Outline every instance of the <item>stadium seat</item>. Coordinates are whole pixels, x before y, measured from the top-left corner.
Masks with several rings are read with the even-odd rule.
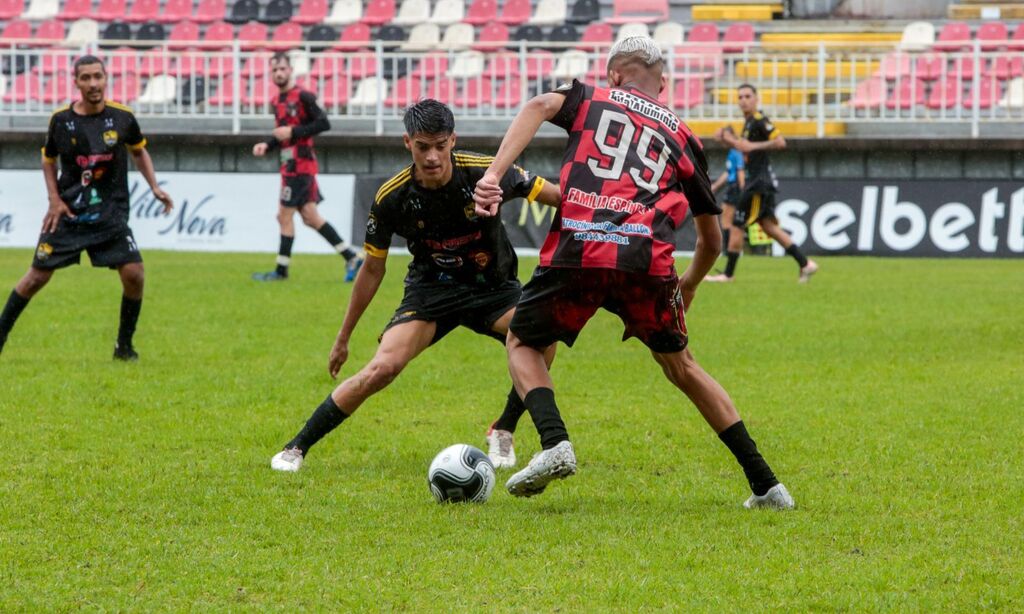
[[[311,27],[306,36],[306,41],[310,43],[335,43],[339,36],[338,31],[331,25],[321,23]],[[314,52],[324,48],[313,45]]]
[[[965,22],[948,22],[943,27],[938,36],[933,48],[942,51],[956,51],[970,46],[971,33],[970,28]]]
[[[7,22],[0,34],[0,41],[7,49],[12,43],[19,42],[28,41],[32,39],[32,27],[29,22],[19,19],[15,19]]]
[[[446,26],[458,23],[462,21],[465,13],[465,6],[462,0],[438,0],[430,17],[430,22],[440,25]]]
[[[491,50],[495,50],[505,46],[508,42],[509,38],[509,31],[506,25],[499,22],[493,22],[486,25],[480,30],[478,39],[472,48],[484,51]]]
[[[938,110],[945,110],[957,107],[961,105],[963,101],[963,84],[953,75],[946,75],[945,77],[933,83],[931,89],[926,105],[929,109]]]
[[[621,26],[618,30],[615,40],[618,41],[625,38],[638,36],[643,37],[649,37],[650,33],[647,25],[643,23],[628,23]]]
[[[7,78],[4,74],[0,73],[0,99],[4,99],[7,91]]]
[[[137,74],[144,76],[149,76],[168,73],[170,69],[172,54],[168,54],[164,49],[154,49],[141,55],[138,67]]]
[[[241,71],[241,76],[246,79],[258,78],[264,76],[269,70],[269,61],[271,56],[271,52],[261,51],[249,55],[242,66]]]
[[[273,97],[273,84],[270,79],[263,77],[258,77],[250,80],[243,89],[243,92],[241,100],[242,104],[251,107],[264,107],[269,104]]]
[[[563,24],[566,20],[567,14],[567,5],[566,0],[539,0],[536,9],[528,23],[541,26],[555,26]]]
[[[579,40],[580,36],[575,27],[571,24],[563,24],[552,29],[547,38],[548,42],[555,43],[554,49],[559,51],[566,49]]]
[[[456,23],[447,27],[440,44],[441,49],[453,51],[459,51],[468,49],[473,45],[475,32],[474,28],[471,24],[463,23]]]
[[[79,19],[71,24],[64,39],[63,44],[72,47],[77,47],[96,42],[99,38],[99,26],[97,22],[91,19]]]
[[[483,53],[476,51],[467,51],[456,54],[447,72],[447,76],[451,78],[462,79],[474,78],[480,76],[484,71],[486,58]]]
[[[338,75],[324,79],[320,85],[318,94],[322,105],[326,108],[333,109],[347,104],[350,96],[350,83],[347,77],[343,75]]]
[[[395,0],[370,0],[367,5],[361,22],[371,25],[382,25],[391,22],[395,15]]]
[[[535,80],[546,78],[550,75],[555,66],[555,57],[554,53],[544,50],[535,50],[528,53],[525,61],[526,69],[526,76],[528,79]]]
[[[363,48],[368,48],[372,35],[370,27],[367,24],[357,23],[350,25],[342,32],[334,49],[349,50]],[[387,38],[387,34],[382,28],[382,32],[378,35],[381,40],[393,40]],[[404,37],[404,33],[398,28],[399,41]]]
[[[226,18],[226,0],[199,0],[193,20],[202,24],[221,22]]]
[[[501,14],[498,18],[499,21],[508,25],[516,25],[523,24],[528,21],[531,16],[532,12],[531,0],[505,0]]]
[[[522,80],[519,78],[511,78],[501,82],[491,102],[494,107],[501,108],[511,108],[518,107],[522,101]]]
[[[597,51],[610,47],[614,40],[614,32],[611,26],[605,23],[598,23],[589,24],[580,38],[577,48],[582,50]]]
[[[168,75],[156,75],[149,79],[142,94],[138,98],[137,103],[141,105],[165,105],[175,101],[177,94],[177,81],[175,77]]]
[[[707,22],[701,22],[693,25],[687,38],[690,43],[707,43],[718,44],[720,33],[718,27],[715,23]]]
[[[905,110],[924,105],[926,101],[926,91],[925,82],[919,79],[902,78],[889,96],[886,102],[886,107],[891,110],[898,109]]]
[[[293,22],[304,25],[312,25],[321,23],[327,17],[329,9],[327,0],[302,0],[297,13],[292,18]]]
[[[439,78],[431,82],[428,88],[427,97],[437,100],[445,104],[451,104],[457,97],[457,85],[452,79],[444,78]]]
[[[975,76],[975,64],[973,54],[956,54],[960,56],[955,59],[952,67],[950,70],[951,74],[965,81],[973,80]],[[981,57],[979,60],[979,65],[982,70],[986,72],[988,65],[988,58]]]
[[[25,9],[24,0],[0,0],[0,21],[6,21],[19,18]]]
[[[384,102],[385,106],[403,108],[415,103],[422,97],[423,88],[423,84],[420,78],[415,76],[406,76],[395,81],[392,85],[390,94]]]
[[[985,76],[993,76],[1000,80],[1006,80],[1022,76],[1024,76],[1024,56],[1016,54],[1012,55],[1001,54],[992,59],[992,63],[984,69]]]
[[[204,48],[213,49],[229,49],[234,38],[234,29],[232,25],[224,21],[217,21],[207,26],[203,39],[206,44]]]
[[[464,22],[477,26],[482,26],[496,20],[498,15],[498,9],[496,0],[473,0],[466,12]]]
[[[588,72],[584,75],[584,79],[596,85],[606,85],[607,77],[607,55],[603,54],[598,54],[593,64],[589,67]]]
[[[977,31],[976,37],[981,43],[981,49],[984,51],[992,51],[1008,45],[1008,30],[1006,24],[1000,21],[990,21],[980,25]]]
[[[111,22],[105,27],[101,37],[104,43],[100,44],[100,48],[109,49],[119,46],[122,42],[131,40],[131,28],[127,23],[119,22]],[[113,44],[106,41],[115,41]]]
[[[130,23],[144,23],[150,21],[154,21],[158,18],[160,10],[160,0],[135,0],[124,17],[124,20]]]
[[[266,24],[274,25],[283,23],[290,20],[294,11],[291,0],[271,0],[264,9],[260,21]]]
[[[483,75],[492,79],[505,79],[520,75],[520,67],[519,54],[508,51],[504,51],[491,55],[487,62]]]
[[[441,52],[436,52],[425,55],[419,62],[413,73],[425,82],[447,73],[449,65],[449,57],[447,53]]]
[[[125,104],[133,104],[137,99],[141,90],[141,85],[137,76],[131,73],[127,73],[108,82],[108,96],[113,100]]]
[[[50,47],[62,43],[65,38],[65,26],[63,22],[57,19],[50,19],[39,24],[33,37],[33,42],[28,46],[35,47]]]
[[[551,74],[556,80],[563,81],[570,81],[575,78],[580,78],[586,74],[590,64],[588,55],[584,51],[578,50],[569,50],[557,55],[556,63]]]
[[[392,24],[402,26],[412,26],[421,25],[429,21],[430,15],[430,4],[429,0],[403,0],[396,16],[391,21]]]
[[[40,77],[34,72],[28,71],[18,75],[11,81],[3,98],[5,103],[24,103],[31,99],[37,100],[41,98],[42,90]]]
[[[30,21],[42,21],[52,19],[58,17],[60,4],[58,0],[30,0],[29,6],[21,16],[21,18]],[[17,85],[16,81],[11,83],[12,92]]]
[[[69,72],[60,72],[47,81],[40,91],[41,95],[38,99],[48,105],[55,105],[64,103],[72,98],[72,92],[74,88],[74,82]]]
[[[72,57],[70,51],[65,49],[47,49],[42,52],[39,62],[34,71],[39,74],[47,75],[69,70],[72,65]]]
[[[363,5],[361,0],[335,0],[331,8],[330,14],[322,21],[326,24],[333,25],[346,25],[358,23],[363,16]]]
[[[393,79],[403,76],[408,73],[409,69],[410,61],[409,57],[385,57],[383,61],[383,66],[379,66],[381,76],[386,79]],[[404,40],[404,32],[401,27],[388,25],[382,28],[378,31],[377,38],[383,41],[391,41],[398,42]],[[397,40],[387,37],[393,37],[398,36],[403,37]]]
[[[977,92],[978,100],[978,109],[990,109],[1002,96],[1002,85],[1000,81],[993,77],[983,77],[975,81],[971,89],[963,101],[964,108],[969,109],[973,109],[975,92]]]
[[[410,30],[409,37],[400,47],[401,51],[426,51],[438,48],[440,41],[440,29],[436,24],[428,23],[419,23]]]
[[[900,49],[911,51],[923,51],[932,47],[935,42],[935,26],[930,22],[918,21],[908,24],[904,29],[901,38],[900,45]]]
[[[518,50],[521,46],[517,44],[520,41],[539,43],[544,41],[543,31],[538,26],[530,25],[521,25],[516,30],[509,38],[509,48]]]
[[[158,22],[166,24],[176,24],[184,21],[188,21],[192,20],[193,6],[192,0],[167,0],[162,11],[156,18]]]
[[[327,52],[319,55],[314,61],[310,71],[310,76],[316,79],[326,78],[335,75],[345,73],[344,64],[346,60],[346,56],[340,53],[331,52]]]
[[[159,23],[152,22],[144,24],[137,30],[135,37],[135,41],[151,41],[155,43],[164,41],[167,38],[164,26]],[[156,45],[145,46],[137,45],[140,48],[151,48]]]
[[[887,90],[887,85],[884,79],[877,77],[872,77],[858,83],[850,100],[849,105],[855,109],[863,109],[880,108],[885,101]]]
[[[668,0],[613,0],[613,16],[605,20],[609,24],[645,23],[647,24],[668,21],[669,17]]]
[[[280,25],[275,29],[271,38],[269,48],[273,50],[283,50],[292,49],[300,46],[303,42],[303,27],[297,23],[289,22]]]
[[[705,81],[701,78],[684,78],[675,80],[673,92],[674,96],[673,103],[673,108],[680,109],[690,109],[703,104],[705,92]]]
[[[211,96],[206,101],[208,105],[218,107],[225,107],[232,106],[235,100],[234,83],[234,78],[224,78],[220,80],[217,91]],[[243,79],[240,86],[244,87],[246,85]]]
[[[1024,50],[1024,22],[1020,22],[1016,27],[1011,37],[1007,42],[1008,49],[1013,50]]]
[[[124,19],[127,12],[127,0],[99,0],[99,4],[95,12],[91,17],[99,21],[111,21]]]
[[[207,63],[208,54],[195,51],[185,51],[175,55],[175,60],[172,66],[170,73],[177,77],[200,76],[220,77],[230,73],[230,69],[225,70],[224,62],[219,60],[218,56],[213,56],[209,63],[222,70],[212,71]]]
[[[919,54],[915,63],[915,70],[917,78],[929,81],[939,79],[943,74],[946,63],[946,57],[944,53],[932,53]]]
[[[652,35],[653,40],[659,44],[662,48],[669,47],[678,47],[684,44],[685,37],[683,25],[677,22],[670,21],[661,23],[656,26]],[[646,25],[641,26],[646,29]]]
[[[230,11],[229,16],[224,20],[233,24],[245,24],[249,22],[258,20],[260,11],[259,3],[255,0],[236,0]]]
[[[401,42],[406,40],[406,37],[404,29],[398,26],[389,24],[382,27],[377,31],[376,39],[385,42]],[[355,26],[350,26],[343,35],[344,37]]]
[[[884,79],[891,80],[911,75],[912,55],[898,51],[886,54],[883,58],[878,72]]]
[[[241,43],[241,49],[244,51],[251,51],[261,47],[261,43],[266,43],[268,38],[268,29],[265,24],[257,22],[249,22],[242,26],[238,31],[236,39]]]
[[[200,31],[197,23],[190,21],[178,21],[172,28],[167,38],[169,44],[169,48],[173,50],[182,50],[190,47],[200,40]]]
[[[1014,108],[1019,109],[1024,108],[1024,78],[1018,77],[1008,83],[1005,94],[998,102],[998,106],[1002,108]]]
[[[57,16],[60,20],[67,20],[71,21],[87,17],[92,13],[92,0],[66,0]]]
[[[722,37],[723,51],[729,53],[737,53],[742,52],[755,41],[755,32],[752,24],[743,22],[737,22],[735,23],[730,23]]]
[[[198,75],[182,79],[178,99],[181,104],[185,106],[190,106],[203,103],[206,99],[208,94],[207,87],[207,81],[205,77]]]
[[[601,19],[600,12],[600,5],[599,0],[576,0],[571,11],[567,17],[567,22],[579,25],[592,23]]]
[[[463,108],[477,108],[492,100],[493,96],[493,82],[489,79],[481,77],[479,78],[471,78],[462,83],[460,94],[454,102],[453,105]]]
[[[347,103],[351,107],[367,107],[376,106],[379,101],[382,102],[387,98],[389,90],[389,84],[386,79],[371,77],[360,81],[356,86],[353,94]]]

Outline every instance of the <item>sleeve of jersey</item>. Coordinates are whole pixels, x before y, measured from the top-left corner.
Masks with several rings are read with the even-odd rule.
[[[319,134],[325,132],[330,129],[330,123],[325,113],[317,104],[315,95],[310,92],[300,92],[300,99],[305,107],[307,115],[310,119],[307,123],[299,126],[295,126],[292,130],[292,137],[296,139]]]
[[[385,200],[379,201],[375,200],[367,220],[364,247],[364,251],[372,257],[385,258],[390,248],[393,231],[389,223]]]
[[[47,134],[46,140],[42,149],[42,158],[43,162],[52,163],[56,163],[58,154],[57,146],[55,136],[55,130],[57,123],[55,114],[51,119]]]
[[[542,177],[533,175],[517,165],[513,165],[505,174],[501,180],[500,185],[503,191],[503,197],[505,201],[517,198],[525,198],[531,201],[535,200],[545,184],[545,180]]]
[[[129,120],[128,129],[124,142],[131,151],[138,151],[146,147],[147,141],[143,135],[140,127],[133,113]]]
[[[687,147],[692,153],[692,158],[694,162],[694,171],[692,176],[683,182],[683,190],[689,204],[690,211],[694,216],[707,214],[716,215],[721,214],[722,210],[716,201],[708,174],[708,167],[706,158],[702,149],[694,137],[689,137]]]
[[[781,134],[778,129],[770,119],[766,117],[762,117],[760,121],[760,127],[764,135],[766,135],[765,140],[768,141],[773,140]]]
[[[730,155],[732,159],[734,166],[736,170],[745,170],[745,165],[744,156],[737,150],[730,150]]]
[[[575,79],[569,84],[564,84],[552,91],[555,93],[562,94],[566,98],[561,108],[558,112],[550,121],[554,124],[562,128],[567,131],[571,131],[580,107],[586,95],[586,85]]]

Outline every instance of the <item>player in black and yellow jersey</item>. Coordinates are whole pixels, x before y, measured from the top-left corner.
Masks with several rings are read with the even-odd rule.
[[[102,60],[87,54],[74,62],[73,75],[82,99],[55,112],[50,120],[46,141],[42,151],[42,164],[48,195],[49,205],[31,267],[12,292],[0,317],[0,350],[18,317],[29,301],[51,278],[55,270],[80,262],[81,251],[87,251],[93,266],[117,269],[123,286],[120,326],[114,352],[114,359],[136,360],[138,355],[133,348],[133,338],[142,303],[144,274],[141,255],[129,227],[128,153],[149,185],[154,197],[164,205],[164,214],[172,208],[172,199],[158,186],[151,158],[145,148],[146,142],[134,115],[128,107],[105,100],[106,72]]]
[[[729,147],[737,149],[746,156],[746,181],[733,217],[734,232],[730,232],[728,245],[726,249],[727,265],[723,274],[708,277],[706,281],[719,282],[729,282],[733,280],[738,260],[742,250],[747,227],[757,222],[767,235],[779,243],[800,267],[798,281],[804,283],[818,270],[818,265],[805,257],[787,232],[781,228],[775,215],[775,200],[778,182],[771,164],[768,151],[785,149],[786,141],[775,126],[759,109],[759,100],[756,88],[748,83],[738,87],[738,104],[745,117],[745,123],[741,137],[737,137],[732,131],[719,130],[715,137]]]
[[[382,334],[376,355],[364,368],[341,383],[314,412],[302,430],[271,461],[273,469],[297,472],[309,448],[354,412],[368,398],[391,383],[412,359],[460,325],[503,342],[521,292],[515,253],[500,218],[480,218],[475,213],[473,191],[493,157],[453,151],[456,140],[453,115],[445,104],[427,99],[409,108],[405,114],[405,144],[414,162],[383,184],[376,196],[367,223],[364,264],[357,276],[344,321],[329,356],[329,372],[334,378],[348,359],[350,337],[384,277],[387,254],[394,234],[405,238],[413,258],[406,277],[404,298]],[[558,186],[513,166],[501,180],[504,201],[525,197],[551,206],[560,203]],[[511,466],[515,463],[510,431],[504,449],[496,449],[492,442],[492,458],[497,466]],[[503,420],[513,427],[524,407],[513,388],[509,395]]]

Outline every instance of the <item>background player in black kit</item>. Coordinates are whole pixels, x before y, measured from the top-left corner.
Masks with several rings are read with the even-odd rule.
[[[82,250],[88,252],[92,266],[118,269],[123,288],[119,330],[113,358],[121,360],[136,360],[138,356],[133,347],[133,337],[141,309],[144,280],[142,258],[128,225],[129,205],[127,150],[152,191],[153,196],[163,204],[165,215],[173,206],[171,198],[159,187],[144,138],[135,117],[129,108],[104,99],[107,77],[104,64],[95,56],[85,55],[74,62],[73,76],[82,99],[56,111],[51,117],[41,157],[49,204],[31,267],[11,292],[0,318],[0,350],[20,314],[31,298],[45,286],[57,269],[79,263]]]
[[[347,262],[346,281],[352,281],[363,260],[356,252],[318,212],[317,206],[323,199],[316,178],[318,167],[311,137],[331,129],[325,113],[317,104],[315,94],[301,89],[293,81],[289,55],[278,51],[270,60],[272,79],[281,92],[273,102],[276,125],[271,138],[254,146],[253,154],[259,158],[272,151],[280,150],[282,184],[277,217],[281,232],[279,250],[275,271],[254,274],[253,278],[260,281],[278,281],[287,279],[295,232],[293,217],[297,209],[305,224],[319,233]]]
[[[367,222],[365,251],[367,259],[357,277],[343,323],[330,354],[329,371],[334,378],[347,360],[349,338],[383,280],[387,254],[394,234],[404,237],[413,256],[405,282],[405,296],[382,334],[376,355],[364,368],[341,383],[316,410],[298,434],[271,461],[272,468],[283,471],[298,471],[309,448],[346,419],[368,398],[391,383],[412,359],[460,325],[503,342],[522,288],[517,278],[517,259],[500,218],[480,218],[474,213],[473,189],[493,158],[472,153],[453,151],[456,139],[452,111],[439,101],[427,99],[409,108],[405,113],[406,143],[414,162],[383,184],[376,196]],[[558,187],[517,167],[512,167],[499,179],[501,201],[523,197],[552,205],[559,204]],[[514,388],[508,395],[506,414],[522,414],[522,403]],[[554,349],[544,357],[549,365]]]
[[[781,228],[775,215],[775,198],[778,183],[771,165],[768,151],[785,149],[786,141],[769,119],[759,109],[759,101],[756,88],[748,83],[738,87],[738,105],[746,117],[742,137],[738,137],[730,130],[718,130],[715,138],[746,155],[746,182],[733,216],[733,227],[737,230],[730,233],[727,249],[727,264],[723,274],[707,277],[710,282],[729,282],[733,280],[738,260],[743,248],[743,242],[747,226],[757,222],[768,236],[778,242],[800,267],[798,281],[805,284],[818,269],[818,265],[805,257],[786,231]]]

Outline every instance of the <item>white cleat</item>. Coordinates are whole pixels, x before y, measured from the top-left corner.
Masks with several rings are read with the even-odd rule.
[[[521,497],[529,497],[541,493],[551,481],[568,477],[577,473],[576,460],[572,444],[568,441],[563,441],[554,447],[536,454],[525,468],[512,476],[506,483],[506,488],[511,495]]]
[[[488,455],[492,463],[496,469],[511,468],[515,466],[516,462],[516,457],[513,445],[513,433],[505,430],[496,429],[492,426],[488,431],[487,436],[488,448],[489,446]]]
[[[274,455],[271,461],[271,468],[278,471],[293,472],[297,472],[301,468],[303,461],[303,455],[302,451],[296,448],[290,448],[282,451]]]
[[[758,496],[752,494],[743,505],[746,509],[767,508],[783,510],[793,509],[795,506],[795,502],[784,485],[779,483],[767,491],[764,495]]]
[[[714,283],[729,283],[734,281],[732,277],[727,276],[724,274],[718,274],[714,275],[710,275],[705,277],[704,281]]]
[[[811,260],[808,260],[807,265],[801,268],[799,276],[798,283],[807,283],[813,275],[817,272],[819,268],[815,261]]]

